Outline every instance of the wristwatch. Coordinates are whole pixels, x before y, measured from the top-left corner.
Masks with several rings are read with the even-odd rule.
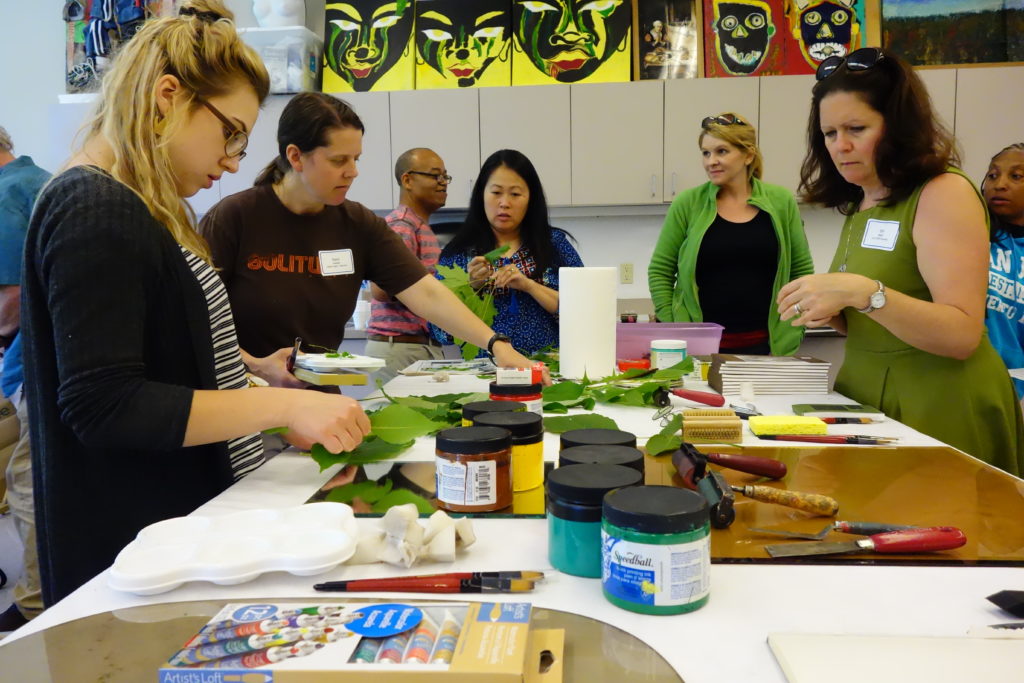
[[[501,341],[511,343],[511,339],[506,335],[499,333],[495,333],[489,340],[487,343],[486,349],[489,355],[493,356],[493,347],[495,343]]]
[[[883,284],[880,280],[874,280],[878,286],[878,290],[870,295],[868,306],[857,310],[862,313],[870,313],[885,306],[886,300],[885,288]]]

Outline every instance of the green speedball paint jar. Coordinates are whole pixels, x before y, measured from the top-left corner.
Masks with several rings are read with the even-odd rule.
[[[605,596],[611,603],[630,611],[655,615],[681,614],[704,606],[709,596],[710,554],[710,530],[708,505],[704,497],[697,492],[669,486],[638,486],[611,491],[604,497],[601,539],[602,588]]]
[[[642,483],[643,475],[635,469],[618,465],[574,464],[557,468],[549,474],[546,483],[546,503],[549,537],[549,562],[558,570],[578,577],[601,578],[601,532],[602,500],[608,492],[621,487],[635,486]]]

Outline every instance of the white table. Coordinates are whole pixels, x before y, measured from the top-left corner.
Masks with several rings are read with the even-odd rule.
[[[539,519],[475,519],[478,542],[451,564],[419,565],[409,572],[384,565],[342,566],[317,577],[297,577],[277,571],[236,587],[194,582],[160,595],[141,597],[108,589],[105,571],[8,638],[15,639],[60,623],[108,610],[163,602],[324,597],[311,589],[314,581],[462,570],[540,569],[549,576],[532,594],[488,595],[488,599],[528,600],[539,606],[582,614],[615,625],[639,637],[664,656],[688,683],[714,683],[722,680],[773,683],[786,681],[765,640],[770,632],[940,636],[963,636],[969,628],[1008,620],[984,597],[1001,589],[1024,587],[1024,569],[995,567],[941,567],[827,566],[714,564],[711,571],[711,599],[705,607],[690,614],[667,617],[646,616],[619,609],[604,600],[599,580],[573,577],[553,571],[547,559],[547,522]],[[254,508],[285,507],[300,504],[334,472],[322,472],[309,457],[285,452],[195,512],[210,516]],[[389,393],[437,394],[471,390],[482,381],[463,377],[444,384],[426,382],[423,378],[398,378],[387,386]],[[600,410],[643,438],[654,433],[649,409],[615,408]],[[824,402],[822,395],[757,401],[763,413],[797,402]],[[890,427],[909,445],[937,445],[933,440],[894,422]],[[431,457],[430,439],[423,439],[402,460]],[[836,666],[869,666],[853,651],[847,661]],[[557,452],[557,441],[546,442],[546,455],[552,460]],[[868,668],[864,677],[879,680]],[[375,520],[361,519],[359,524],[376,524]],[[873,434],[880,425],[870,425]]]

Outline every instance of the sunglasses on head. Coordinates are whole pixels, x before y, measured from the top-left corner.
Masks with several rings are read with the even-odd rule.
[[[876,47],[865,47],[854,51],[844,57],[836,55],[830,56],[820,63],[816,71],[816,80],[821,81],[832,75],[844,63],[849,71],[862,71],[873,67],[879,63],[884,57],[882,50]]]
[[[716,116],[709,116],[704,118],[701,123],[702,129],[707,130],[713,125],[729,126],[730,125],[748,125],[744,121],[733,115],[720,115]]]

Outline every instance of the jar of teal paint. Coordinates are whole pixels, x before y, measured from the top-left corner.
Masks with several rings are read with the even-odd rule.
[[[546,483],[546,503],[549,537],[549,562],[560,571],[577,576],[593,578],[601,578],[601,534],[602,500],[608,491],[642,484],[643,475],[633,468],[615,465],[575,464],[557,468],[549,474]]]
[[[657,615],[678,614],[693,611],[704,605],[709,597],[710,553],[710,530],[708,505],[705,497],[694,491],[668,486],[638,486],[611,491],[604,497],[601,539],[602,588],[606,598],[616,606],[639,613]]]

